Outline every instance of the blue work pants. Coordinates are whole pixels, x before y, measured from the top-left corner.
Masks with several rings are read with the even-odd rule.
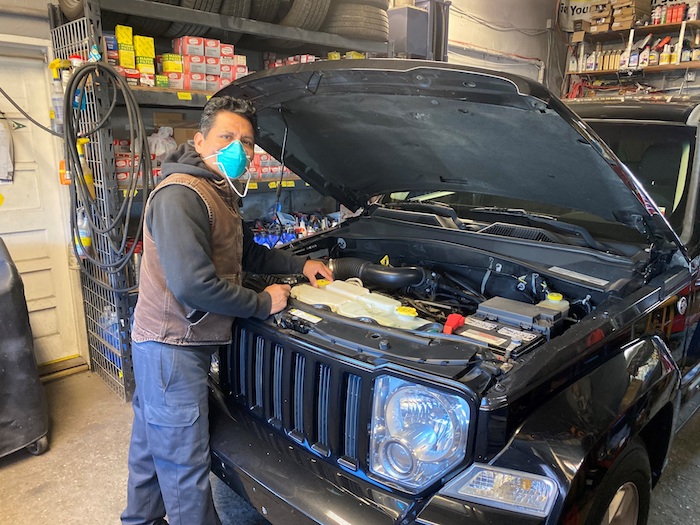
[[[129,472],[126,508],[121,517],[122,525],[156,525],[162,523],[166,514],[170,525],[221,525],[213,504],[209,478],[210,462],[207,377],[211,356],[216,347],[183,347],[154,342],[132,342],[132,357],[136,385],[133,401],[134,417],[128,462]]]

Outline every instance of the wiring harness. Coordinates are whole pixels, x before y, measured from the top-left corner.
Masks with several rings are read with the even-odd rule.
[[[110,291],[119,293],[133,291],[137,286],[119,286],[115,277],[124,270],[133,255],[142,232],[146,204],[151,188],[150,177],[152,166],[146,131],[137,101],[125,78],[121,76],[109,65],[98,62],[88,62],[78,68],[71,76],[64,94],[64,140],[66,169],[71,175],[72,180],[70,196],[71,210],[70,222],[75,254],[84,275],[95,284]],[[129,185],[117,210],[109,210],[111,198],[118,196],[116,187],[110,188],[107,171],[116,169],[114,164],[108,165],[94,150],[90,156],[93,163],[101,164],[101,170],[92,170],[103,175],[97,179],[94,188],[91,181],[86,179],[77,148],[78,139],[96,137],[101,129],[107,126],[118,100],[118,93],[122,94],[128,117],[131,147],[131,156]],[[86,102],[96,103],[92,98],[96,89],[106,89],[109,93],[109,107],[96,124],[90,122]],[[93,241],[93,250],[85,245],[81,236],[78,213],[82,209],[85,213]],[[135,200],[139,193],[144,204],[137,218],[132,215]],[[138,221],[134,243],[127,243],[130,223]],[[109,282],[96,278],[90,270],[89,265],[105,272]],[[143,187],[138,189],[140,172]]]

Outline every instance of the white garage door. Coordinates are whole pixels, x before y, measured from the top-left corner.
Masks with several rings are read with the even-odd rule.
[[[0,235],[9,249],[23,280],[35,345],[36,358],[39,364],[55,363],[86,355],[85,326],[82,311],[78,271],[69,268],[71,259],[68,241],[68,187],[59,185],[58,167],[62,149],[60,139],[54,138],[31,123],[0,94],[0,109],[8,119],[23,127],[13,131],[15,170],[13,182],[0,184]],[[49,99],[47,65],[38,56],[37,49],[20,51],[0,42],[0,86],[24,111],[43,124],[49,126]]]

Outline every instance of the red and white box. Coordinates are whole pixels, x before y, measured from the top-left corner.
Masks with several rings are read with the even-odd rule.
[[[114,139],[113,142],[114,154],[122,153],[128,153],[130,150],[130,139]]]
[[[154,74],[146,73],[141,73],[139,79],[139,83],[141,86],[154,87],[155,87],[155,76]]]
[[[217,39],[204,39],[204,55],[208,57],[217,57],[217,58],[221,56],[221,42]]]
[[[181,89],[179,90],[185,89],[184,83],[184,79],[185,73],[170,72],[165,74],[168,78],[168,87],[171,89]]]
[[[231,79],[227,79],[219,77],[219,89],[222,89],[232,83],[234,81]]]
[[[204,56],[204,39],[201,37],[187,36],[183,36],[172,41],[174,53],[182,55],[195,55]]]
[[[192,73],[184,75],[184,90],[197,90],[206,91],[207,87],[206,80],[206,75],[201,73]]]
[[[247,57],[244,55],[234,55],[233,58],[233,64],[239,66],[246,66],[247,64]]]
[[[247,75],[248,74],[248,70],[247,66],[235,66],[234,75],[234,80],[237,79],[242,78],[242,77]]]
[[[234,66],[225,64],[221,64],[220,67],[220,77],[222,78],[229,79],[233,80],[234,74]]]
[[[206,74],[211,75],[215,75],[220,76],[220,62],[218,57],[205,57],[206,65]]]
[[[205,80],[206,78],[206,90],[212,92],[218,91],[219,87],[219,83],[220,77],[215,75],[206,75]]]
[[[197,73],[206,74],[207,67],[206,60],[204,56],[196,55],[187,55],[183,57],[183,73]]]
[[[234,45],[230,44],[223,44],[223,42],[220,46],[220,63],[225,64],[234,65],[233,59],[234,55]]]

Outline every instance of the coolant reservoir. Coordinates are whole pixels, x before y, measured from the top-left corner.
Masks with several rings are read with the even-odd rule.
[[[558,311],[562,313],[562,317],[567,317],[569,310],[569,302],[563,298],[562,294],[554,292],[549,292],[546,299],[539,302],[537,305],[538,306]]]
[[[313,305],[326,305],[334,312],[349,318],[369,318],[384,326],[408,329],[416,329],[431,322],[417,316],[417,311],[413,308],[402,306],[399,301],[383,295],[371,292],[359,284],[351,282],[336,280],[321,288],[315,288],[311,285],[305,284],[294,286],[291,291],[291,296],[305,303]]]

